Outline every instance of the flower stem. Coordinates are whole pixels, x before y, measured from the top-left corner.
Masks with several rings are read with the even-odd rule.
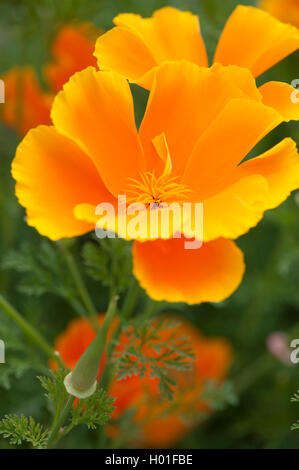
[[[60,366],[64,368],[64,365],[59,355],[56,354],[50,345],[42,336],[9,302],[0,294],[0,306],[14,322],[18,324],[26,336],[36,343],[40,348],[49,358],[54,359],[58,362]]]
[[[68,248],[66,241],[62,240],[59,244],[66,261],[68,267],[73,279],[75,285],[82,300],[83,304],[90,316],[89,319],[97,332],[99,329],[96,319],[97,312],[95,307],[86,287],[79,270],[71,253]]]
[[[122,330],[122,325],[127,322],[133,313],[136,302],[137,302],[140,289],[137,280],[133,278],[125,297],[124,302],[122,308],[120,312],[120,320],[119,324],[114,333],[107,348],[107,356],[106,363],[103,368],[101,381],[104,388],[108,387],[110,380],[109,362],[114,351],[119,337]]]
[[[134,278],[132,281],[130,286],[126,294],[123,305],[120,315],[120,319],[121,321],[125,321],[129,319],[133,312],[134,306],[137,300],[139,291],[139,286],[137,280]]]
[[[50,433],[47,445],[49,449],[53,443],[54,439],[55,439],[58,432],[65,422],[70,412],[72,406],[75,399],[75,397],[70,395],[62,412],[58,420],[54,420],[54,422],[51,430]]]

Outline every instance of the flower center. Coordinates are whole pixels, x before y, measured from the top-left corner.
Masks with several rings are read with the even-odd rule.
[[[140,173],[140,180],[130,178],[130,187],[127,200],[130,204],[136,202],[145,204],[147,206],[153,203],[153,207],[159,207],[163,205],[163,203],[180,202],[188,200],[188,195],[191,191],[187,186],[182,184],[177,181],[179,177],[175,177],[163,174],[157,178],[153,172]]]

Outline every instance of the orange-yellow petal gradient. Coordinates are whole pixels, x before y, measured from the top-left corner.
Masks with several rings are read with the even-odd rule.
[[[115,27],[104,34],[96,41],[95,53],[98,59],[98,65],[101,70],[112,70],[116,71],[127,78],[132,82],[138,81],[156,66],[155,60],[142,38],[136,32],[124,27]]]
[[[41,88],[34,72],[32,68],[28,67],[22,68],[14,68],[1,77],[5,84],[5,103],[1,105],[0,111],[2,120],[9,126],[15,127],[21,136],[25,135],[28,130],[40,124],[50,124],[50,108],[52,97],[44,92]]]
[[[208,66],[205,46],[201,36],[198,17],[188,12],[183,12],[171,7],[164,7],[154,12],[152,18],[143,18],[139,15],[131,14],[120,14],[114,20],[116,27],[104,34],[97,41],[95,51],[100,69],[117,71],[132,81],[140,81],[154,66],[162,64],[165,60],[179,60],[183,59],[200,65]]]
[[[255,101],[261,100],[261,96],[255,86],[253,78],[249,72],[236,67],[226,68],[218,64],[209,69],[183,61],[179,62],[167,62],[156,70],[154,83],[149,98],[146,112],[139,130],[140,137],[147,160],[147,169],[151,171],[160,161],[153,149],[152,140],[164,132],[172,160],[173,174],[181,176],[194,147],[200,136],[205,133],[230,101],[236,98],[251,99]],[[218,162],[221,158],[221,152],[219,152],[219,142],[221,142],[221,147],[228,144],[229,139],[222,135],[223,128],[231,124],[221,122],[218,137],[218,128],[213,127],[213,148],[217,144],[218,154]],[[247,113],[247,102],[243,102],[236,111],[234,117],[234,124],[238,121],[236,114],[241,111],[243,118]],[[262,116],[257,122],[257,126],[264,121],[265,112],[261,109]],[[205,151],[201,158],[206,161],[206,167],[209,162]],[[255,103],[258,109],[263,107],[259,103]],[[236,137],[239,144],[242,138]],[[244,105],[244,110],[240,109]],[[267,113],[271,115],[271,110]]]
[[[262,95],[262,99],[264,104],[271,107],[279,112],[282,116],[285,121],[295,120],[299,120],[299,94],[298,90],[294,88],[290,85],[282,82],[271,81],[266,83],[259,87],[259,91]]]
[[[286,138],[274,147],[258,157],[252,159],[245,162],[238,167],[236,171],[237,177],[243,177],[247,175],[260,175],[264,177],[267,182],[269,188],[266,194],[265,202],[265,210],[274,208],[283,202],[290,194],[294,190],[299,188],[299,155],[296,147],[296,143],[290,138]]]
[[[241,250],[231,240],[219,239],[208,243],[204,243],[201,248],[193,250],[184,248],[184,239],[177,239],[150,241],[142,243],[134,241],[133,248],[133,270],[134,274],[150,297],[158,301],[165,300],[172,302],[186,302],[190,304],[205,302],[219,302],[230,296],[236,290],[242,279],[245,267]]]
[[[225,106],[223,110],[213,121],[203,134],[199,138],[187,163],[182,182],[188,185],[193,189],[200,192],[203,201],[212,194],[217,192],[217,188],[234,169],[246,156],[255,145],[268,133],[279,124],[282,120],[281,116],[274,110],[257,101],[241,98],[243,99],[233,99]]]
[[[26,208],[27,216],[27,223],[37,229],[39,233],[48,237],[53,240],[80,235],[94,229],[94,224],[77,220],[72,213],[77,204],[83,202],[96,204],[104,200],[112,199],[102,182],[96,168],[89,157],[72,141],[58,133],[54,127],[40,126],[29,132],[18,147],[15,158],[12,164],[12,174],[16,182],[16,194],[21,205]]]
[[[219,40],[214,58],[214,62],[219,62],[225,65],[235,64],[250,69],[253,75],[256,77],[299,48],[299,31],[291,25],[282,23],[278,20],[266,12],[257,8],[238,5],[228,20],[222,33]]]
[[[59,132],[72,139],[92,158],[107,188],[116,196],[123,193],[127,187],[129,177],[137,179],[142,168],[143,157],[142,150],[139,144],[134,115],[133,100],[128,82],[121,76],[113,72],[97,72],[92,66],[84,70],[75,74],[56,97],[53,106],[51,115],[55,126]]]
[[[265,202],[268,196],[268,185],[266,179],[262,176],[258,174],[249,174],[251,175],[240,179],[218,194],[204,201],[203,206],[203,237],[204,241],[208,241],[213,240],[221,236],[224,237],[234,239],[247,232],[250,228],[255,226],[262,218],[265,210]]]
[[[290,23],[299,28],[299,0],[261,0],[258,5],[265,10],[285,23]]]

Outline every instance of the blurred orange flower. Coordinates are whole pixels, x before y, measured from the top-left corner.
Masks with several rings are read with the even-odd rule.
[[[153,240],[145,235],[143,239],[136,238],[133,248],[134,274],[151,297],[158,300],[181,301],[196,303],[207,301],[218,302],[229,296],[239,285],[244,271],[243,255],[231,239],[237,238],[259,222],[265,210],[274,208],[287,198],[291,191],[299,187],[299,162],[295,143],[290,139],[286,139],[261,156],[240,164],[246,156],[263,137],[283,121],[299,118],[299,104],[290,102],[288,85],[273,83],[280,92],[271,107],[264,103],[272,100],[266,88],[257,89],[253,78],[248,70],[234,66],[225,67],[219,64],[206,68],[183,61],[166,63],[155,70],[155,84],[151,90],[146,111],[138,132],[135,125],[133,99],[127,79],[114,72],[96,71],[92,66],[75,74],[58,94],[52,106],[53,127],[41,126],[29,132],[18,148],[12,167],[12,174],[16,181],[16,194],[21,205],[26,208],[28,224],[53,240],[80,235],[94,229],[95,224],[117,232],[118,228],[107,224],[107,219],[96,216],[96,206],[101,202],[111,203],[117,215],[118,195],[130,195],[130,202],[146,201],[156,203],[188,201],[192,203],[203,202],[204,212],[203,236],[204,244],[200,250],[184,250],[184,238],[174,240],[172,232],[168,234],[169,240]],[[161,192],[157,195],[152,186],[159,179]],[[151,208],[147,206],[146,215],[149,227]]]
[[[44,76],[49,86],[54,92],[58,92],[73,74],[91,65],[96,66],[96,60],[93,54],[95,41],[101,32],[89,23],[79,23],[75,25],[66,25],[60,30],[52,46],[52,54],[53,60],[44,67]]]
[[[16,129],[19,135],[23,136],[32,128],[40,124],[50,124],[50,109],[53,97],[50,93],[48,94],[43,91],[32,68],[28,67],[20,67],[12,69],[1,77],[5,84],[5,104],[0,109],[1,120],[7,125]]]
[[[155,67],[166,61],[180,60],[184,59],[202,66],[208,66],[208,60],[205,45],[201,35],[198,17],[188,12],[183,12],[171,7],[165,7],[156,11],[151,18],[143,19],[140,15],[132,14],[121,14],[114,18],[115,27],[100,37],[97,41],[95,51],[100,69],[119,72],[131,81],[147,88],[151,87]],[[264,11],[257,8],[238,5],[229,18],[220,37],[212,63],[220,63],[224,65],[236,65],[247,68],[251,71],[255,78],[288,55],[299,48],[299,32],[295,27],[282,23]],[[267,3],[279,4],[281,9],[291,15],[294,11],[298,18],[298,1],[269,0]],[[275,101],[275,88],[272,97]]]
[[[173,372],[173,376],[176,380],[178,385],[173,401],[162,400],[158,388],[158,379],[152,379],[148,373],[144,377],[136,376],[122,380],[113,379],[109,387],[109,393],[116,398],[116,409],[113,414],[111,423],[106,430],[112,437],[119,437],[119,428],[117,423],[127,410],[134,411],[133,423],[137,429],[136,434],[131,436],[131,444],[150,447],[168,447],[174,444],[199,421],[203,413],[210,413],[210,405],[201,398],[205,381],[212,380],[219,384],[224,380],[231,365],[233,356],[231,347],[227,341],[221,338],[205,338],[194,326],[183,320],[170,316],[168,320],[180,321],[180,326],[172,326],[159,332],[157,342],[166,343],[172,335],[176,335],[176,329],[179,328],[179,334],[189,338],[195,357],[194,365],[190,370]],[[66,365],[73,368],[76,363],[96,334],[91,326],[84,319],[76,319],[71,322],[65,331],[56,339],[55,348],[60,354]],[[126,331],[121,334],[117,350],[120,354],[130,343],[130,334]],[[148,346],[143,349],[143,354],[155,357],[159,354]],[[104,315],[99,315],[99,325],[103,323]],[[105,358],[101,364],[99,372],[100,377]],[[152,322],[151,328],[155,329],[156,322]]]
[[[5,85],[5,105],[1,107],[1,118],[9,127],[15,127],[21,136],[25,135],[30,129],[35,127],[40,124],[51,124],[50,111],[53,99],[55,95],[67,81],[72,74],[85,68],[90,65],[96,65],[96,60],[93,55],[95,39],[99,36],[99,32],[90,23],[81,23],[74,25],[66,25],[59,32],[53,43],[52,52],[53,60],[47,64],[44,69],[44,77],[50,91],[44,92],[32,67],[20,67],[12,69],[1,77],[4,81]]]
[[[261,0],[260,7],[267,11],[280,20],[286,23],[292,24],[298,28],[299,28],[299,0]]]

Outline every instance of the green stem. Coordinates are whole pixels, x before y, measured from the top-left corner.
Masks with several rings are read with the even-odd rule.
[[[54,445],[56,445],[58,441],[62,439],[68,434],[69,434],[76,425],[72,423],[71,423],[58,435],[57,435],[53,442]]]
[[[97,313],[96,309],[85,285],[79,270],[71,253],[68,248],[67,244],[64,239],[60,243],[61,248],[70,272],[72,276],[75,285],[82,300],[83,304],[90,316],[90,320],[94,328],[98,331],[99,329],[96,319]]]
[[[147,304],[142,315],[143,318],[149,318],[149,319],[155,315],[159,312],[159,310],[163,308],[163,304],[164,303],[155,301],[149,298],[147,300]]]
[[[139,292],[139,286],[137,280],[134,278],[132,281],[130,286],[127,292],[123,305],[120,316],[120,321],[128,320],[130,316],[131,316],[133,312],[134,306],[137,300]]]
[[[51,430],[50,433],[47,445],[48,448],[50,448],[54,441],[58,432],[65,422],[69,414],[73,404],[75,397],[70,395],[63,410],[58,420],[54,420],[54,422]]]
[[[134,277],[128,290],[126,294],[122,308],[120,314],[120,321],[118,326],[107,348],[107,359],[103,369],[101,382],[103,387],[106,388],[108,387],[110,380],[109,362],[117,344],[118,339],[122,329],[122,325],[130,318],[133,313],[135,304],[136,304],[139,294],[140,290],[139,285],[135,277]]]
[[[24,333],[29,338],[37,344],[40,348],[49,358],[54,359],[58,362],[60,366],[64,368],[64,365],[59,355],[55,354],[55,353],[50,345],[31,324],[27,322],[27,320],[0,294],[0,306],[15,323],[17,323]]]

